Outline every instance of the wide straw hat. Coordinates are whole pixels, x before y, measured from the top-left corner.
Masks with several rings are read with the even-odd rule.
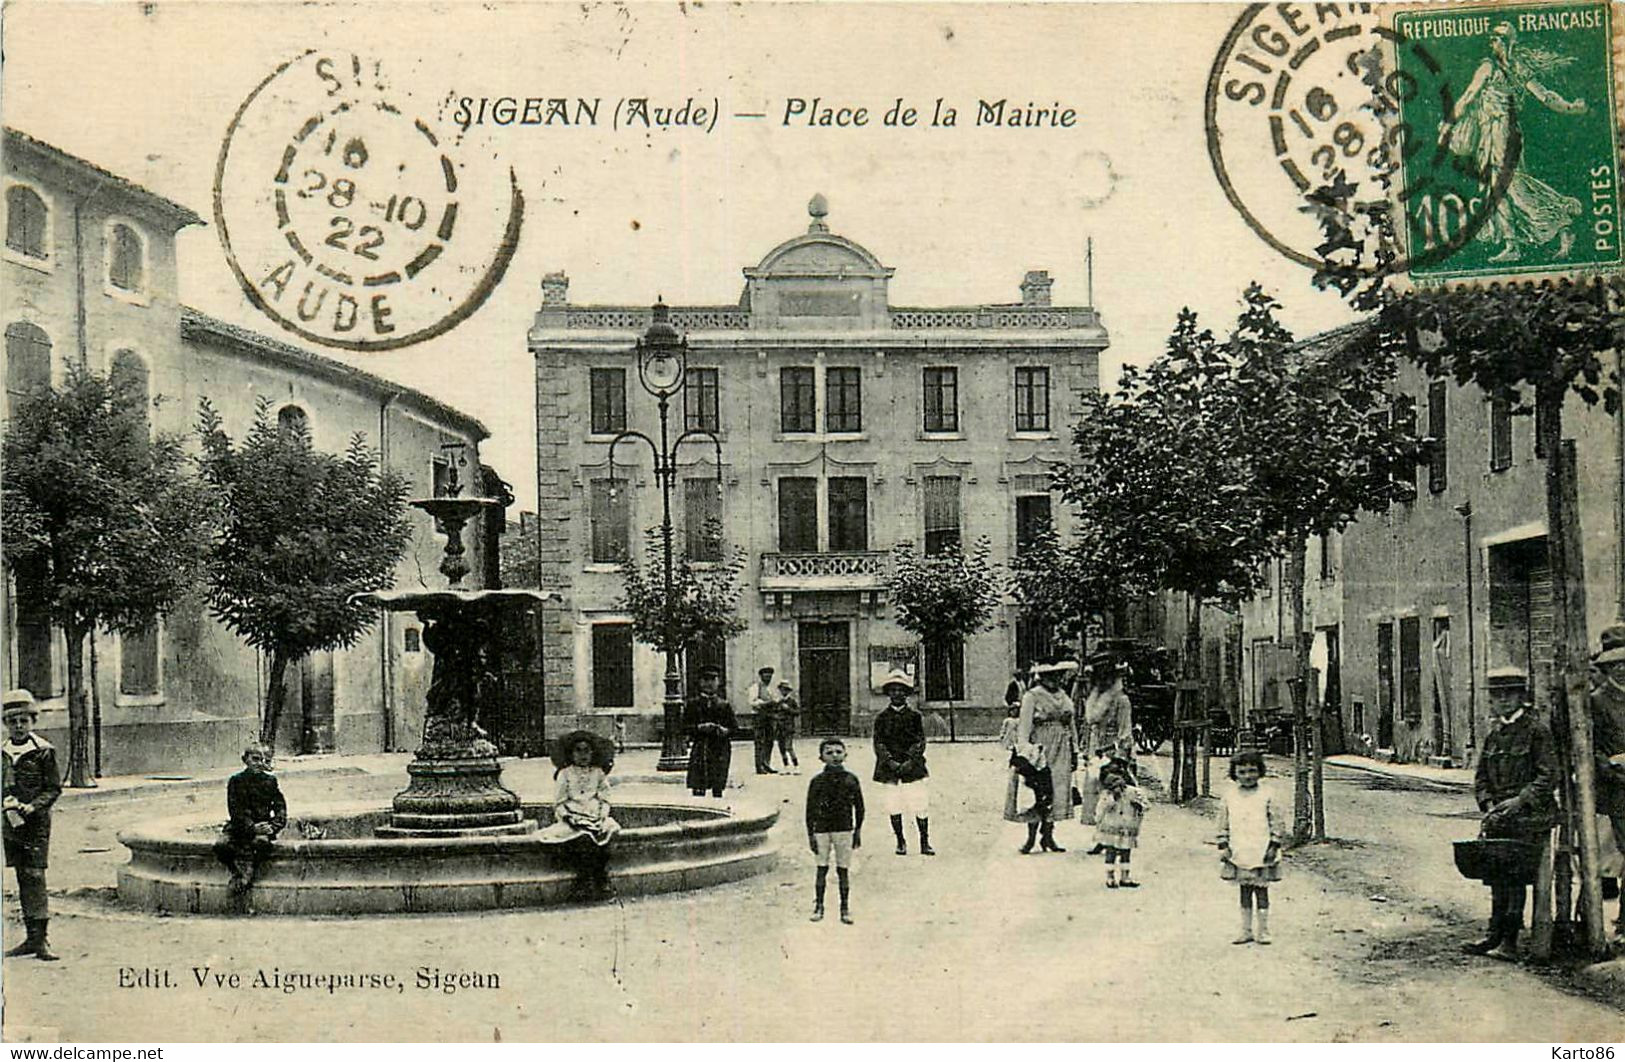
[[[900,686],[911,692],[915,690],[915,685],[913,680],[905,671],[894,669],[888,673],[882,685],[883,690],[895,685]]]
[[[1046,674],[1067,674],[1076,670],[1078,666],[1076,662],[1071,660],[1057,660],[1034,665],[1032,670],[1035,676]]]
[[[613,766],[615,751],[613,743],[607,738],[586,730],[578,729],[565,734],[555,742],[550,754],[551,760],[556,767],[561,768],[573,765],[572,750],[580,741],[586,741],[593,747],[593,756],[591,765],[599,767],[608,773]]]
[[[8,719],[14,716],[24,715],[37,716],[38,712],[35,699],[29,690],[19,688],[5,692],[0,702],[0,718]]]

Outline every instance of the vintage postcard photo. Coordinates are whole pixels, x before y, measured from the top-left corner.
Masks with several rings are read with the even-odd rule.
[[[0,1035],[10,1044],[685,1042],[1544,1043],[1563,1059],[1608,1059],[1625,1025],[1625,255],[1621,255],[1622,10],[1606,0],[1378,4],[338,2],[12,2],[4,6],[0,666],[4,853]]]

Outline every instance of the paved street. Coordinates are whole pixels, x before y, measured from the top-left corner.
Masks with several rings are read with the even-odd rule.
[[[405,916],[364,920],[163,918],[118,909],[109,895],[120,853],[111,835],[125,821],[224,802],[215,789],[136,800],[65,801],[54,846],[52,937],[64,962],[6,961],[6,1038],[91,1040],[298,1039],[1126,1040],[1617,1040],[1622,1011],[1523,969],[1457,955],[1453,947],[1476,931],[1487,896],[1451,868],[1448,841],[1474,833],[1469,796],[1337,769],[1328,772],[1328,826],[1343,841],[1294,854],[1274,897],[1276,944],[1234,947],[1235,891],[1218,879],[1209,818],[1200,810],[1154,805],[1134,861],[1145,887],[1108,892],[1079,825],[1058,829],[1068,854],[1018,856],[1021,827],[1001,822],[1003,755],[990,744],[932,746],[935,859],[893,856],[887,822],[874,809],[854,873],[855,926],[807,923],[812,873],[799,822],[806,777],[747,778],[747,790],[782,801],[780,866],[765,876],[716,889],[584,908],[460,916]],[[302,802],[386,796],[399,786],[398,758],[367,757],[361,774],[283,777],[295,817]],[[257,970],[396,972],[405,991],[293,992],[249,987]],[[414,987],[418,967],[497,974],[501,987],[446,993]],[[510,765],[508,780],[526,794],[547,793],[550,768],[535,761]],[[168,969],[175,988],[119,988],[120,967]],[[241,975],[246,987],[196,987],[192,967]],[[626,755],[623,771],[648,770],[653,752]],[[860,742],[852,762],[865,779],[873,760]]]

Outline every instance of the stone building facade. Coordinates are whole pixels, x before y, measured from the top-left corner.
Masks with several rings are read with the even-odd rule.
[[[246,432],[261,397],[270,401],[279,420],[302,420],[319,450],[342,451],[356,432],[380,452],[384,465],[408,477],[413,498],[443,490],[452,460],[463,461],[462,482],[479,483],[479,443],[489,435],[480,422],[419,392],[191,310],[179,303],[175,234],[201,221],[195,213],[123,178],[18,132],[5,131],[4,203],[7,238],[3,256],[6,388],[1,416],[34,385],[61,382],[71,362],[139,379],[153,398],[149,419],[155,430],[189,433],[204,397],[214,405],[234,439]],[[244,741],[256,735],[268,663],[194,604],[159,618],[143,636],[95,635],[101,772],[108,774],[193,769],[235,763]],[[351,649],[313,655],[291,673],[280,743],[282,752],[362,752],[416,745],[429,669],[415,617],[387,616]],[[61,631],[18,608],[9,571],[0,607],[7,651],[0,655],[0,684],[28,686],[42,702],[41,727],[53,741],[66,746],[66,648]],[[440,546],[426,515],[411,509],[414,539],[398,571],[402,586],[436,569]],[[468,533],[473,585],[479,585],[489,548],[483,536]]]
[[[887,293],[893,271],[862,246],[828,230],[820,196],[807,232],[782,243],[744,272],[745,288],[737,305],[672,307],[670,320],[689,342],[687,382],[674,401],[674,435],[686,426],[713,429],[722,439],[721,468],[709,443],[684,443],[672,511],[679,549],[707,550],[699,531],[708,517],[720,520],[727,545],[744,547],[747,632],[725,645],[692,647],[687,666],[714,659],[725,668],[725,686],[739,707],[759,665],[771,665],[798,689],[810,731],[862,732],[881,703],[877,679],[893,666],[922,669],[928,706],[998,705],[1012,666],[1044,648],[1042,632],[1028,630],[1013,603],[1001,609],[999,628],[927,659],[890,618],[886,593],[894,546],[906,540],[929,552],[945,542],[990,539],[994,561],[1006,561],[1041,520],[1066,521],[1048,492],[1048,467],[1066,456],[1081,396],[1098,387],[1098,360],[1109,339],[1093,307],[1051,305],[1048,273],[1026,273],[1020,302],[923,308],[892,306]],[[564,275],[548,275],[528,343],[535,358],[542,586],[563,594],[566,604],[547,624],[544,667],[549,730],[604,716],[627,715],[634,738],[652,735],[660,712],[663,660],[631,638],[616,561],[629,549],[641,552],[642,530],[660,523],[662,501],[647,445],[621,444],[612,480],[607,455],[615,433],[630,427],[658,437],[657,402],[641,388],[632,350],[652,319],[647,305],[572,305]]]

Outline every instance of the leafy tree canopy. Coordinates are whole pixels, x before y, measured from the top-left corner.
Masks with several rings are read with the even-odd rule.
[[[1005,586],[999,572],[990,561],[990,543],[986,537],[976,539],[968,555],[953,543],[928,556],[919,555],[911,543],[902,543],[894,549],[894,564],[888,592],[896,624],[927,643],[958,640],[991,628]]]
[[[736,546],[721,561],[697,566],[681,549],[673,550],[672,581],[669,609],[664,576],[664,540],[662,527],[646,528],[643,563],[629,557],[620,565],[626,589],[620,606],[632,616],[634,638],[662,652],[682,652],[691,643],[730,639],[748,628],[739,611],[743,590],[740,577],[746,565],[746,554]],[[721,522],[708,520],[705,529],[713,545],[721,545]]]

